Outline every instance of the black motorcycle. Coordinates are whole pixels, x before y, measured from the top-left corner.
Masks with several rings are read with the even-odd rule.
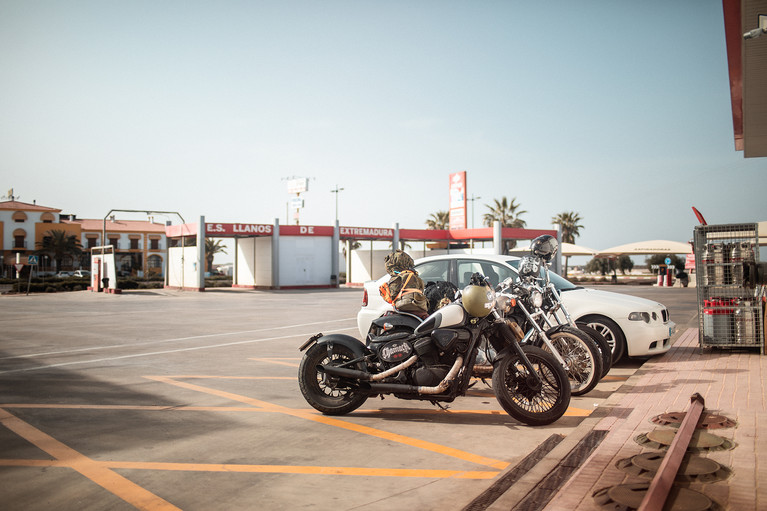
[[[414,331],[404,323],[409,321],[407,314],[395,314],[377,319],[376,323],[383,331],[383,335],[369,336],[366,344],[344,334],[315,335],[299,348],[305,353],[299,366],[299,388],[309,404],[324,414],[333,415],[347,414],[358,408],[371,396],[393,395],[397,398],[428,401],[438,405],[464,395],[471,384],[472,370],[481,344],[486,343],[496,352],[493,363],[492,386],[497,399],[506,412],[517,420],[530,425],[545,425],[556,421],[565,413],[570,401],[570,386],[566,372],[553,355],[535,346],[519,345],[521,329],[503,316],[496,301],[496,293],[482,275],[474,274],[470,284],[461,292],[456,301],[439,309],[417,325]]]

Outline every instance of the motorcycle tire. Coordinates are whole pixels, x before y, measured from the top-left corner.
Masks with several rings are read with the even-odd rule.
[[[354,391],[354,389],[340,385],[340,379],[326,374],[317,370],[317,365],[340,365],[348,362],[356,358],[354,354],[349,348],[338,344],[334,345],[332,357],[329,355],[327,345],[323,344],[315,344],[305,354],[301,361],[298,374],[299,386],[304,397],[311,406],[322,413],[328,415],[343,415],[358,409],[367,399],[367,395]]]
[[[570,385],[564,369],[552,355],[535,346],[522,346],[523,352],[535,369],[542,381],[540,389],[532,385],[528,377],[528,372],[519,355],[513,352],[504,356],[496,362],[492,377],[492,387],[498,401],[509,415],[520,422],[533,426],[547,425],[556,421],[566,412],[570,402]]]
[[[577,323],[576,325],[578,329],[584,332],[594,340],[601,352],[603,365],[602,378],[604,378],[608,373],[612,366],[612,352],[610,346],[604,336],[595,329],[585,324]]]
[[[594,341],[585,333],[573,327],[566,326],[557,328],[546,333],[551,343],[566,363],[565,370],[571,383],[571,394],[575,396],[581,396],[591,391],[599,382],[602,376],[602,354]],[[539,339],[535,344],[545,351],[549,351],[549,347]]]

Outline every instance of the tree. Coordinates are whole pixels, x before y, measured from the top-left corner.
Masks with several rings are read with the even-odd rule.
[[[434,213],[432,213],[426,221],[427,229],[436,230],[444,230],[449,228],[449,212],[441,210]]]
[[[485,204],[489,211],[483,215],[483,223],[485,226],[492,227],[495,221],[499,221],[502,227],[523,228],[526,226],[526,222],[519,217],[528,211],[519,210],[521,205],[516,202],[516,198],[512,198],[510,203],[504,195],[500,201],[494,198],[494,206]],[[504,243],[506,252],[516,246],[516,240],[505,240]]]
[[[575,237],[580,234],[580,229],[584,227],[578,223],[582,220],[579,214],[571,211],[572,212],[563,212],[552,218],[552,225],[559,225],[562,235],[562,241],[568,243],[575,243]],[[565,256],[565,265],[564,276],[567,277],[569,256]]]
[[[580,236],[580,230],[584,226],[579,224],[582,219],[578,213],[570,211],[571,212],[563,212],[552,218],[552,225],[559,225],[562,232],[562,242],[575,244],[575,237]]]
[[[222,245],[220,239],[215,240],[215,241],[211,238],[205,238],[205,253],[206,263],[207,272],[212,272],[213,268],[213,263],[215,255],[219,253],[227,254],[226,247]]]
[[[39,255],[47,255],[56,262],[56,271],[61,270],[63,260],[65,256],[79,257],[82,252],[82,247],[80,242],[75,235],[71,234],[64,230],[55,229],[46,232],[43,237],[43,241],[36,244],[39,249],[35,252]]]
[[[666,257],[671,259],[671,264],[668,265],[669,268],[684,268],[685,260],[681,258],[675,254],[656,254],[646,257],[645,261],[649,270],[654,266],[659,266],[663,265],[666,266],[665,261]],[[657,268],[652,272],[657,273]]]

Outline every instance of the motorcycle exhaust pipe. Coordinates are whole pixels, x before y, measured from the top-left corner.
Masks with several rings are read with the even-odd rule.
[[[432,387],[416,386],[401,384],[371,383],[370,388],[371,392],[380,394],[387,393],[416,394],[423,394],[430,395],[439,394],[447,390],[450,384],[455,378],[459,372],[463,364],[463,358],[459,356],[450,370],[443,380],[437,385]]]
[[[317,366],[317,370],[333,376],[353,379],[357,379],[363,381],[378,381],[388,377],[412,365],[417,361],[418,357],[414,355],[404,362],[383,372],[374,374],[363,371],[339,367],[334,366],[322,365]]]

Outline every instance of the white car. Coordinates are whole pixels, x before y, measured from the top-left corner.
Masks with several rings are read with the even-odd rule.
[[[675,332],[676,324],[670,320],[668,310],[663,304],[634,296],[579,287],[552,272],[551,279],[560,294],[565,306],[573,319],[597,329],[607,340],[613,351],[613,360],[616,361],[625,355],[632,357],[650,356],[664,353],[671,348],[671,335]],[[478,272],[488,277],[494,285],[509,277],[518,280],[516,267],[520,258],[512,256],[465,254],[450,254],[422,258],[415,261],[415,269],[426,284],[430,281],[450,281],[461,289],[467,285],[472,274]],[[388,274],[375,281],[369,281],[364,284],[363,304],[357,316],[358,329],[363,339],[367,336],[372,321],[393,307],[379,296],[379,286],[390,279]]]

